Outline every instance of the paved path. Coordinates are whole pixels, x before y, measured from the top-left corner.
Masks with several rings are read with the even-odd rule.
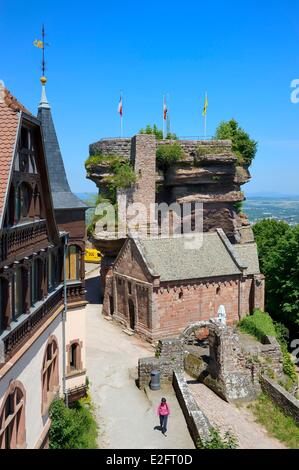
[[[224,432],[231,429],[238,439],[239,447],[243,449],[282,449],[286,447],[274,438],[269,436],[266,431],[262,426],[255,422],[254,416],[250,412],[245,406],[239,407],[235,405],[225,402],[204,385],[199,383],[189,383],[189,386],[200,407],[214,426],[218,426],[220,430]]]
[[[171,387],[158,392],[145,392],[138,389],[135,384],[137,369],[138,358],[154,355],[154,350],[150,344],[145,343],[135,336],[129,336],[122,332],[122,328],[112,322],[105,320],[101,314],[98,296],[99,288],[99,279],[96,273],[90,273],[86,282],[89,304],[86,308],[87,338],[86,359],[88,374],[91,384],[91,395],[96,408],[96,415],[100,428],[99,447],[120,449],[125,448],[137,449],[146,448],[160,449],[165,448],[195,448],[190,436],[182,413]],[[168,437],[164,437],[159,431],[153,428],[158,425],[156,414],[156,408],[163,394],[168,399],[171,409]]]

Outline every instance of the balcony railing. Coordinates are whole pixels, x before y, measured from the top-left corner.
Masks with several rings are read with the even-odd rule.
[[[55,292],[49,295],[48,299],[42,301],[40,306],[39,306],[31,313],[29,313],[27,318],[18,325],[13,328],[3,339],[4,347],[4,356],[5,362],[32,336],[41,324],[43,322],[52,315],[57,308],[63,303],[63,289],[60,285]]]
[[[38,243],[43,241],[47,239],[46,220],[41,220],[36,222],[30,222],[3,229],[0,240],[0,261],[4,261],[12,256],[24,251],[28,250],[28,248],[36,246]]]
[[[15,354],[15,353],[38,329],[55,311],[59,306],[63,305],[63,301],[64,297],[63,292],[63,284],[60,284],[55,291],[49,294],[47,299],[40,301],[40,305],[36,305],[29,314],[25,314],[20,317],[17,322],[13,322],[11,331],[4,332],[0,341],[0,361],[0,365],[4,363]],[[85,292],[84,287],[80,281],[69,281],[67,287],[67,299],[70,303],[83,298]]]

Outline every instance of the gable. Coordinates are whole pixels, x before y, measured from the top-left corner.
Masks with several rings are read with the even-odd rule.
[[[47,170],[39,121],[31,116],[21,113],[17,134],[15,137],[14,149],[14,153],[11,159],[9,175],[2,209],[2,217],[1,224],[2,228],[15,226],[21,223],[28,223],[37,221],[45,218],[48,240],[58,242],[59,236],[55,221],[52,201]]]
[[[114,265],[114,272],[120,274],[132,277],[138,280],[152,283],[154,279],[147,267],[134,242],[132,239],[128,239],[125,243],[120,252]]]

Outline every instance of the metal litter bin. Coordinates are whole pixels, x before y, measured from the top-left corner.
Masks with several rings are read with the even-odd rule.
[[[150,386],[151,390],[160,390],[160,372],[157,370],[153,370],[151,373],[151,377]]]

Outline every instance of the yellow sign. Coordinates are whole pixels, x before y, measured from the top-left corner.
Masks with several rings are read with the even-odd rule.
[[[96,263],[100,263],[101,259],[101,253],[99,250],[93,249],[88,249],[88,247],[85,251],[85,258],[84,256],[85,262]]]

